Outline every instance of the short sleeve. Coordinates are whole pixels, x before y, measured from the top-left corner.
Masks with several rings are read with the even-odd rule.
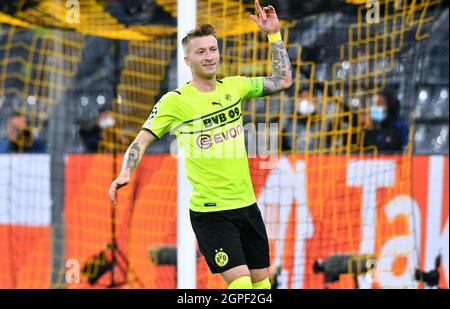
[[[225,78],[230,83],[231,87],[235,87],[235,88],[240,90],[241,95],[241,99],[263,97],[263,77],[254,77],[236,76]]]
[[[175,104],[173,96],[166,94],[156,103],[151,112],[148,118],[142,127],[142,129],[150,131],[155,137],[159,139],[169,131],[173,126],[176,120],[176,115]]]
[[[243,93],[243,98],[254,98],[261,97],[263,93],[263,77],[242,77],[243,80],[242,85],[244,86]]]

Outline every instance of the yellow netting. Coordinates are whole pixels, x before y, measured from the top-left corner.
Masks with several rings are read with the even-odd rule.
[[[28,117],[30,121],[29,126],[37,130],[42,130],[44,123],[48,118],[52,105],[56,104],[62,99],[69,82],[76,74],[84,42],[84,38],[80,34],[53,30],[42,31],[38,29],[30,31],[12,26],[0,25],[5,38],[5,43],[0,46],[3,57],[0,63],[0,93],[5,96],[15,96],[15,109]]]
[[[416,40],[425,39],[424,25],[434,20],[428,9],[439,4],[439,0],[402,1],[402,5],[391,9],[395,0],[382,0],[379,5],[386,6],[379,25],[367,24],[365,2],[351,1],[358,6],[358,22],[350,26],[348,39],[340,48],[340,61],[334,65],[332,79],[318,79],[316,63],[302,60],[302,47],[289,41],[289,35],[296,23],[282,21],[282,34],[291,59],[294,82],[291,90],[269,97],[245,102],[243,107],[245,119],[254,123],[278,123],[278,150],[298,167],[296,173],[304,172],[308,178],[309,206],[316,225],[318,239],[314,246],[306,248],[308,257],[301,261],[293,246],[298,237],[307,237],[295,233],[295,226],[307,224],[294,215],[304,208],[300,201],[287,205],[277,202],[259,205],[266,209],[273,207],[292,216],[285,222],[279,217],[268,225],[272,248],[285,248],[283,252],[272,250],[273,272],[278,266],[288,271],[288,287],[297,287],[301,279],[304,287],[322,287],[322,278],[311,271],[312,259],[341,251],[360,252],[359,234],[368,224],[360,221],[360,196],[353,191],[345,190],[347,170],[346,163],[353,159],[378,159],[376,147],[363,145],[365,126],[354,124],[353,119],[357,114],[366,112],[371,95],[386,85],[386,74],[391,71],[397,55],[403,51],[406,32],[416,31]],[[97,283],[89,284],[89,279],[97,278],[108,263],[111,237],[110,205],[106,196],[108,186],[120,167],[123,152],[148,116],[168,75],[167,71],[176,54],[176,28],[172,26],[142,25],[124,26],[94,0],[81,1],[79,23],[67,23],[65,1],[39,1],[38,6],[11,16],[0,12],[0,28],[5,43],[0,46],[3,57],[0,61],[0,93],[16,95],[21,101],[20,110],[31,119],[31,126],[41,130],[51,108],[57,102],[69,83],[76,75],[85,39],[89,35],[129,41],[113,107],[117,125],[105,131],[100,144],[100,154],[70,157],[66,163],[65,222],[65,237],[58,240],[65,249],[64,256],[53,255],[53,259],[76,259],[82,267],[88,265],[79,285],[69,287],[108,286],[110,276],[103,276]],[[175,288],[175,267],[171,265],[156,265],[150,261],[149,251],[152,246],[176,244],[176,160],[166,154],[145,159],[128,187],[121,191],[116,216],[116,230],[119,247],[128,258],[128,273],[117,270],[117,283],[127,279],[126,287]],[[238,0],[200,0],[198,4],[198,23],[208,22],[215,26],[222,47],[220,77],[232,75],[265,76],[271,74],[271,56],[269,43],[249,18],[249,6]],[[411,168],[411,144],[398,163],[397,184],[394,189],[383,191],[383,199],[370,207],[375,212],[391,197],[410,190]],[[378,253],[388,235],[404,233],[404,223],[391,224],[384,218],[375,234],[367,239]],[[220,276],[211,276],[202,259],[198,262],[198,287],[209,288],[225,287]],[[46,287],[50,285],[38,268],[18,280],[14,287]],[[297,111],[302,100],[301,91],[305,87],[308,93],[306,98],[320,101],[320,112],[313,116],[298,116]],[[65,269],[52,269],[53,287],[65,287]],[[157,4],[176,17],[177,0],[156,0]],[[361,102],[355,110],[344,110],[344,102],[357,98]],[[278,183],[268,188],[281,197],[284,184]],[[301,263],[307,270],[302,278],[292,270]],[[299,134],[296,122],[302,117],[306,124],[305,131]],[[263,179],[267,174],[256,169],[251,174],[256,179]],[[352,279],[339,282],[335,287],[352,287]],[[10,75],[8,67],[16,64],[23,68]],[[6,87],[11,79],[19,81],[20,87]],[[40,258],[50,260],[49,252],[39,252]],[[292,147],[284,148],[284,138],[292,140]],[[21,238],[31,238],[33,231],[26,230]],[[324,90],[319,98],[314,90],[318,85]],[[277,232],[281,227],[287,228],[282,237]],[[307,166],[307,171],[300,169],[299,160]],[[19,39],[23,33],[28,33],[27,40]],[[361,156],[368,151],[372,152],[370,156]]]

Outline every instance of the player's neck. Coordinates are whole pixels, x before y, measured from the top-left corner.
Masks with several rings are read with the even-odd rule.
[[[193,75],[192,78],[191,85],[195,87],[199,92],[211,92],[216,90],[216,77],[215,75],[209,79],[200,77],[201,76]]]

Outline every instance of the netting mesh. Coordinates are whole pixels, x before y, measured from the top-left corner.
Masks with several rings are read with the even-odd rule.
[[[96,154],[74,154],[64,149],[68,133],[61,130],[65,120],[50,131],[61,139],[50,142],[50,157],[34,156],[1,160],[0,173],[8,174],[15,181],[1,183],[0,200],[7,202],[0,225],[0,287],[107,287],[113,282],[119,286],[134,288],[176,288],[176,265],[150,259],[154,248],[176,245],[177,169],[176,160],[167,154],[149,155],[143,159],[129,186],[120,191],[114,230],[111,225],[111,208],[105,192],[120,169],[123,154],[161,95],[168,90],[167,80],[176,55],[176,27],[164,25],[139,25],[125,26],[95,0],[85,0],[80,5],[79,23],[67,23],[67,9],[62,1],[40,1],[36,6],[12,15],[0,12],[0,91],[28,121],[26,126],[34,137],[42,136],[61,111],[56,108],[63,101],[80,106],[75,86],[81,64],[95,65],[81,55],[88,37],[102,37],[122,60],[112,73],[116,83],[109,97],[110,112],[116,123],[102,130]],[[393,157],[379,155],[376,146],[363,144],[367,125],[357,122],[357,115],[367,115],[372,95],[384,87],[391,76],[399,73],[394,63],[405,50],[407,34],[417,41],[427,39],[429,26],[435,20],[431,9],[439,4],[439,0],[403,1],[383,0],[379,23],[368,23],[366,3],[358,2],[357,21],[348,27],[348,40],[340,43],[338,61],[325,78],[319,74],[316,63],[302,59],[302,47],[290,37],[296,22],[281,21],[282,33],[291,60],[294,84],[290,90],[276,95],[245,102],[243,108],[245,122],[278,124],[278,150],[282,155],[272,170],[259,169],[260,158],[250,159],[253,182],[270,238],[272,271],[278,275],[280,286],[286,288],[323,288],[323,276],[312,271],[315,260],[337,252],[361,252],[361,260],[375,254],[378,258],[378,283],[369,282],[359,275],[358,284],[365,287],[417,287],[411,276],[417,261],[417,240],[415,236],[414,205],[406,196],[411,195],[412,177],[412,138],[401,155]],[[248,17],[251,6],[243,1],[199,0],[198,5],[198,24],[208,22],[216,27],[222,60],[219,77],[233,75],[266,76],[271,73],[271,52],[267,40]],[[211,275],[203,259],[198,259],[197,288],[224,288],[221,277]],[[70,259],[76,260],[82,273],[79,284],[67,284],[67,268],[65,262]],[[296,112],[305,99],[320,102],[320,109],[313,115],[301,116]],[[177,0],[157,0],[157,4],[176,17]],[[37,198],[41,193],[60,196],[63,207],[56,208],[48,201]],[[354,287],[355,282],[352,273],[330,286],[338,288]],[[391,237],[404,237],[401,249],[389,244]],[[20,199],[18,191],[27,189],[32,203]],[[24,135],[19,141],[19,152],[30,142]],[[22,169],[12,168],[16,159],[26,163]],[[50,190],[50,183],[59,182],[58,193]],[[80,105],[87,110],[89,98],[83,98]],[[111,256],[113,234],[117,251]],[[43,220],[35,217],[33,211],[44,213]],[[119,39],[127,43],[125,48],[115,45]],[[63,175],[48,171],[62,167]],[[83,87],[96,89],[94,83]],[[14,212],[14,208],[25,209],[19,213]],[[111,261],[117,263],[111,272]]]

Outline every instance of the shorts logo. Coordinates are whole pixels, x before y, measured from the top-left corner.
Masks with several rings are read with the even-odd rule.
[[[229,260],[228,255],[224,252],[222,248],[218,249],[220,250],[215,250],[216,254],[215,255],[215,261],[218,266],[222,267],[226,266]]]
[[[197,138],[196,142],[198,147],[199,147],[202,149],[208,149],[212,147],[212,140],[211,136],[204,134],[200,134]]]

